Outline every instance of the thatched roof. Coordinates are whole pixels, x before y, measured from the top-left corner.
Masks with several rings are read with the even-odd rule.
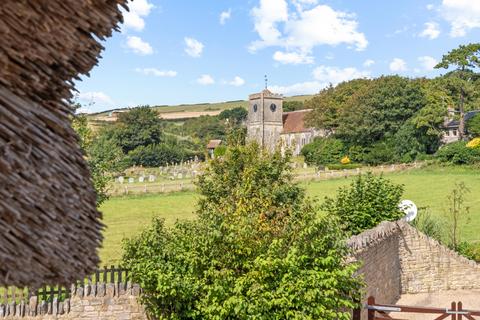
[[[2,0],[0,4],[0,205],[0,285],[37,286],[46,283],[67,284],[88,274],[95,268],[99,261],[96,251],[102,241],[100,215],[96,208],[94,191],[90,181],[90,176],[69,119],[72,113],[67,103],[73,88],[72,80],[80,74],[86,74],[97,62],[102,47],[98,40],[107,37],[122,19],[119,5],[125,6],[126,0]]]

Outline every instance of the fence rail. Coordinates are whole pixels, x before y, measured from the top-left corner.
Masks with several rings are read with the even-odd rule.
[[[365,308],[367,311],[367,320],[383,320],[387,319],[396,320],[401,320],[400,319],[392,317],[392,314],[400,313],[420,314],[431,315],[434,320],[450,319],[455,320],[462,320],[463,318],[471,320],[480,319],[480,311],[463,309],[463,305],[462,302],[452,302],[450,308],[438,308],[426,307],[408,306],[396,305],[380,304],[376,303],[374,297],[369,297]],[[360,320],[360,310],[355,310],[353,316],[353,320]]]
[[[398,172],[422,167],[424,163],[413,163],[411,164],[396,164],[371,167],[363,167],[354,169],[334,170],[325,170],[306,172],[302,172],[294,174],[294,179],[297,181],[319,181],[351,177],[362,173],[371,172],[375,174],[393,172]],[[142,185],[134,184],[131,185],[127,184],[115,185],[108,193],[113,196],[129,195],[165,193],[195,190],[195,186],[192,180],[186,180],[184,181],[157,183],[146,183]]]

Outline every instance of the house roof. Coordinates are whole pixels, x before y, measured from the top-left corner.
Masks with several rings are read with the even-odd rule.
[[[127,0],[79,1],[49,0],[24,0],[20,1],[3,1],[0,7],[0,135],[0,243],[0,285],[8,285],[36,287],[45,284],[68,284],[91,273],[99,263],[97,251],[102,239],[101,232],[100,212],[96,209],[96,195],[90,179],[90,174],[71,123],[72,110],[67,101],[72,98],[73,82],[81,74],[87,74],[98,61],[99,54],[103,48],[99,41],[111,35],[112,31],[123,18],[119,6],[125,6]]]
[[[210,140],[208,144],[207,145],[207,149],[214,149],[218,147],[222,142],[222,140]]]
[[[282,120],[283,120],[283,129],[282,133],[295,133],[308,131],[308,128],[305,127],[305,115],[312,111],[311,109],[304,109],[306,110],[301,110],[289,112],[284,112]]]
[[[480,114],[480,110],[473,110],[475,111],[470,111],[465,113],[465,122],[466,122],[475,116],[475,115]],[[453,120],[449,122],[448,122],[446,126],[448,128],[458,128],[460,124],[460,121],[458,120]]]

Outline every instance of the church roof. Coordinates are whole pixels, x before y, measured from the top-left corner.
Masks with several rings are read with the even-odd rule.
[[[312,111],[311,109],[304,109],[306,110],[301,110],[289,112],[283,112],[283,129],[282,133],[295,133],[308,131],[310,129],[305,127],[305,115]]]
[[[73,82],[81,74],[87,74],[97,62],[102,48],[101,41],[110,35],[122,19],[119,5],[125,6],[126,0],[79,1],[47,0],[23,0],[19,1],[2,1],[0,9],[0,218],[0,285],[38,287],[44,284],[69,284],[92,273],[99,263],[97,250],[102,240],[101,214],[96,207],[96,196],[89,171],[78,143],[78,138],[71,126],[72,109],[68,102],[75,88]]]

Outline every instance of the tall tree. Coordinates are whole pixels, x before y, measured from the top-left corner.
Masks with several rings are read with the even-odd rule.
[[[451,76],[458,79],[459,89],[459,96],[458,107],[460,115],[459,136],[462,140],[465,136],[465,101],[468,95],[467,88],[476,78],[475,70],[480,67],[480,43],[472,43],[474,44],[461,45],[457,48],[452,50],[442,57],[441,62],[434,67],[438,69],[442,68],[447,69],[453,67],[455,68],[455,72],[450,73]]]
[[[115,139],[122,149],[124,153],[126,153],[140,146],[144,146],[161,143],[163,138],[163,128],[162,120],[158,117],[158,113],[148,106],[140,106],[127,112],[121,113],[118,118],[118,122],[114,131]]]

